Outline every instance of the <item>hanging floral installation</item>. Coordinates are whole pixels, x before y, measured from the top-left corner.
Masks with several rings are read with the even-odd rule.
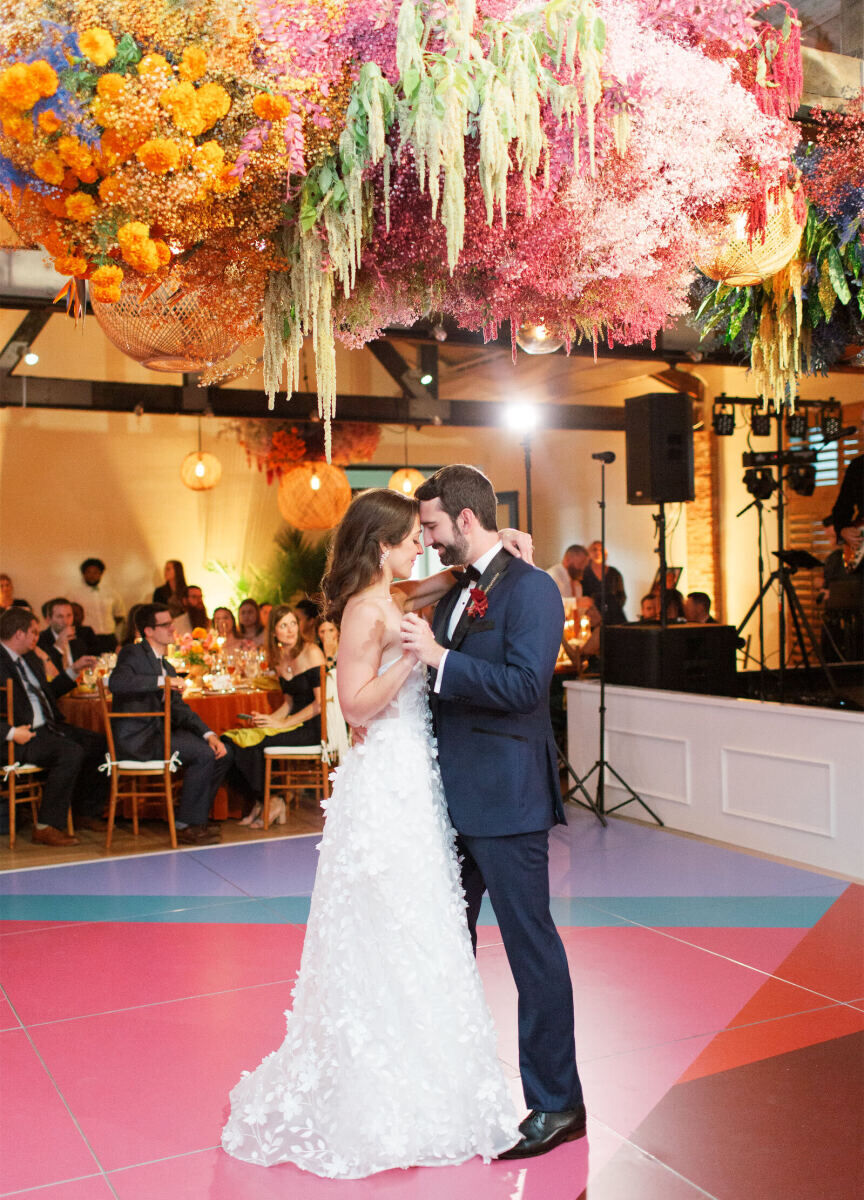
[[[751,286],[734,287],[701,279],[693,287],[698,307],[695,320],[704,335],[714,332],[736,354],[749,361],[754,384],[765,402],[794,403],[800,375],[827,374],[830,367],[858,356],[864,349],[864,91],[841,112],[812,111],[810,138],[800,146],[794,158],[802,173],[804,190],[808,196],[806,223],[800,243],[791,261],[782,269]]]
[[[312,463],[325,461],[325,429],[323,423],[309,422],[300,424],[266,419],[244,419],[224,424],[224,431],[234,436],[246,452],[248,464],[256,463],[258,470],[266,474],[268,484],[276,481],[302,463]],[[373,457],[380,438],[380,426],[371,423],[336,421],[331,426],[331,452],[329,461],[342,466],[368,461]]]
[[[0,210],[28,244],[44,245],[79,303],[85,282],[98,302],[115,303],[128,288],[144,298],[161,286],[201,293],[201,302],[246,335],[264,328],[264,382],[271,404],[286,378],[289,395],[297,387],[300,346],[310,336],[316,357],[320,413],[328,430],[336,399],[334,337],[359,347],[388,325],[441,313],[492,338],[504,322],[542,321],[565,339],[638,343],[685,309],[693,265],[716,237],[728,205],[745,205],[752,232],[761,230],[769,191],[784,181],[796,135],[790,120],[801,90],[798,24],[791,9],[781,30],[755,20],[752,0],[221,0],[7,0],[0,42]]]

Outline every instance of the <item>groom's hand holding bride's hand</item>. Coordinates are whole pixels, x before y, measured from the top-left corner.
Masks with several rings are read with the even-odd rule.
[[[401,634],[403,651],[407,650],[411,652],[422,662],[426,665],[436,669],[440,664],[444,650],[435,640],[431,627],[427,622],[415,614],[409,613],[402,618],[401,627]]]

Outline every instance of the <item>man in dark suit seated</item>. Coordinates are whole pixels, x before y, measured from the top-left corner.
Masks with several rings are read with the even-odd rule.
[[[71,801],[75,823],[80,828],[103,831],[106,826],[100,815],[107,799],[108,779],[97,771],[106,754],[105,739],[98,734],[67,724],[57,706],[56,700],[74,687],[78,671],[96,661],[90,657],[79,658],[49,682],[41,660],[35,652],[38,635],[38,622],[30,610],[14,607],[0,615],[0,685],[13,680],[13,726],[6,721],[0,722],[0,738],[16,743],[16,758],[23,763],[36,765],[44,770],[43,797],[32,841],[54,846],[77,845],[79,840],[66,832],[67,815]]]
[[[161,689],[167,680],[171,688],[171,752],[178,752],[184,773],[180,804],[177,815],[178,842],[189,845],[209,844],[222,840],[218,825],[207,823],[213,800],[231,764],[232,752],[181,698],[182,681],[164,655],[173,638],[173,622],[168,608],[161,604],[144,604],[135,613],[135,624],[143,641],[122,647],[110,679],[114,713],[156,712],[162,705]],[[119,758],[146,761],[162,760],[163,752],[163,731],[158,717],[117,721],[114,726],[116,750]]]
[[[48,655],[59,673],[73,668],[76,661],[91,654],[92,649],[78,634],[75,624],[71,602],[61,596],[46,602],[42,607],[42,614],[49,624],[39,635],[38,646]]]

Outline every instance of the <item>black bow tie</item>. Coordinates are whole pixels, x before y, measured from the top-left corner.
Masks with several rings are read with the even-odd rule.
[[[465,588],[470,587],[480,579],[482,573],[473,565],[468,565],[465,569],[461,577],[460,582],[461,587]]]

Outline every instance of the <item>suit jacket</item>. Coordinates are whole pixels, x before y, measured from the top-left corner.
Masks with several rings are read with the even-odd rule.
[[[434,693],[435,675],[431,680],[430,697],[438,741],[438,756],[451,819],[458,832],[476,836],[500,836],[544,830],[565,821],[549,707],[549,688],[563,632],[563,608],[559,591],[549,575],[502,551],[485,570],[477,586],[488,588],[486,613],[481,617],[462,616],[450,641],[439,693]],[[456,586],[438,604],[432,625],[439,643],[448,647],[446,632],[451,612],[461,589]]]
[[[49,628],[39,633],[38,644],[41,649],[46,652],[59,672],[65,671],[65,665],[61,652],[57,649],[53,631]],[[93,652],[87,649],[87,643],[79,636],[77,636],[69,643],[73,661],[84,655]]]
[[[169,662],[159,661],[147,642],[122,646],[110,678],[114,712],[156,712],[163,706],[163,693],[157,681],[162,673],[175,677],[177,672]],[[146,761],[160,759],[163,752],[163,732],[161,718],[149,717],[119,721],[113,724],[116,750],[122,756]],[[171,694],[171,730],[186,730],[203,737],[209,730],[208,726],[182,699],[175,690]]]
[[[45,696],[49,711],[44,714],[46,720],[59,725],[65,720],[56,703],[57,699],[75,687],[75,682],[63,671],[49,683],[46,677],[42,662],[32,650],[23,656]],[[31,724],[34,718],[33,709],[30,700],[11,655],[0,644],[0,685],[4,685],[10,677],[13,682],[13,717],[15,726]],[[4,712],[0,725],[0,740],[5,740],[11,727]]]

